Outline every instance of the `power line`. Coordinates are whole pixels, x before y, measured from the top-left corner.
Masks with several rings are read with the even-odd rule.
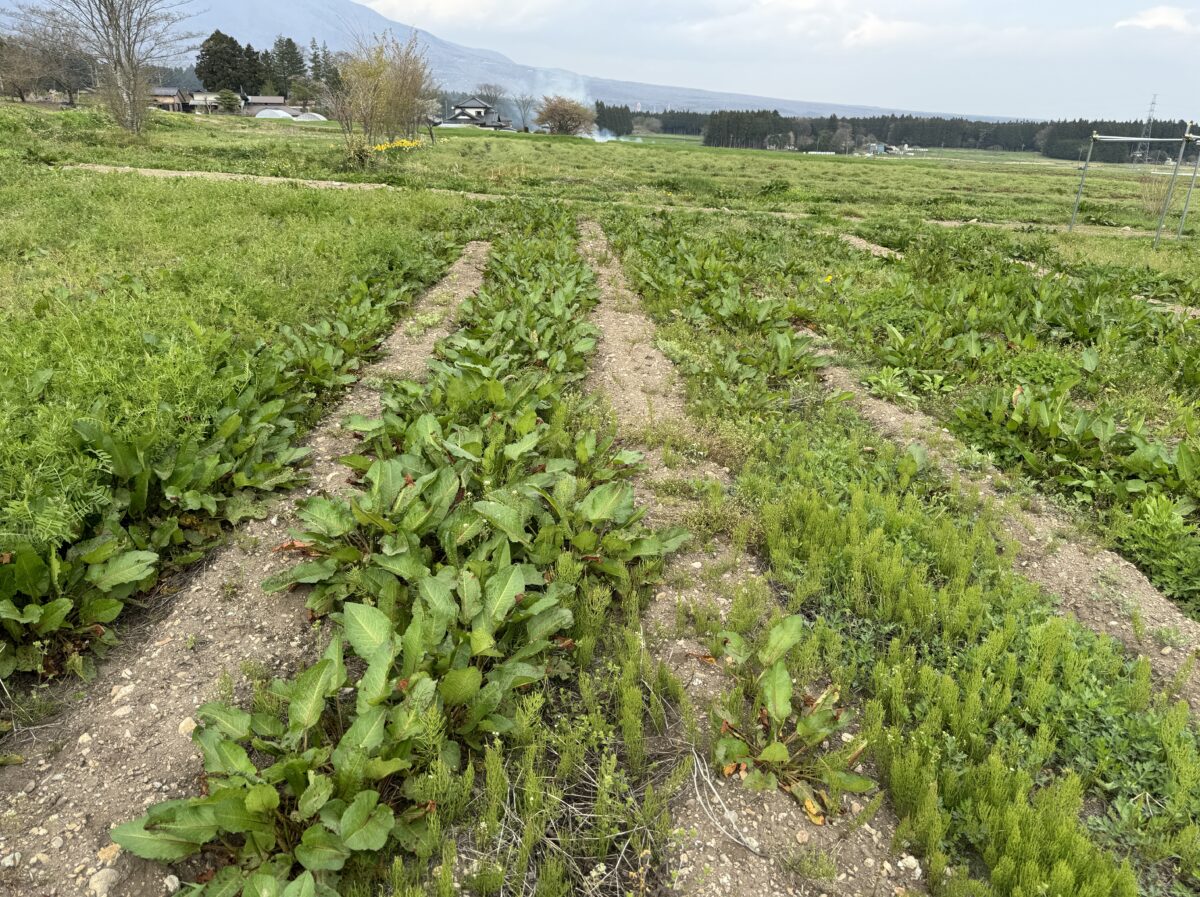
[[[1157,94],[1154,94],[1149,109],[1141,137],[1141,141],[1138,146],[1135,155],[1135,159],[1139,164],[1148,161],[1150,149],[1150,145],[1157,104]]]

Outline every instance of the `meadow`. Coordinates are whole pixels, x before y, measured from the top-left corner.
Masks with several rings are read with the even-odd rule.
[[[128,813],[110,835],[130,855],[170,866],[206,897],[219,895],[718,894],[720,870],[685,887],[676,816],[707,787],[754,801],[784,793],[809,823],[772,862],[800,892],[855,893],[837,881],[856,831],[883,829],[870,864],[919,863],[906,885],[942,895],[1179,895],[1200,893],[1200,738],[1196,729],[1200,554],[1200,288],[1194,231],[1153,251],[1146,174],[1101,165],[1089,187],[1080,230],[1067,234],[1077,166],[962,153],[876,160],[706,149],[688,141],[609,142],[454,131],[405,156],[347,168],[333,127],[159,115],[142,139],[123,137],[94,111],[50,112],[7,105],[0,117],[0,381],[0,644],[2,784],[19,793],[23,764],[68,762],[72,715],[107,696],[127,652],[150,650],[122,636],[188,585],[196,564],[234,548],[246,519],[271,517],[273,492],[293,497],[297,512],[278,537],[286,564],[262,584],[270,595],[300,595],[323,647],[296,673],[264,668],[250,655],[193,714],[198,759],[176,798]],[[458,307],[418,379],[381,379],[380,411],[347,419],[356,447],[340,459],[350,492],[306,482],[307,433],[383,352],[389,331],[410,326],[421,297],[473,239],[491,242],[481,288]],[[1056,537],[1099,560],[1116,551],[1168,601],[1173,618],[1149,632],[1133,593],[1112,599],[1132,642],[1062,611],[1062,596],[1025,569],[1004,518],[1035,499],[1066,521]],[[647,427],[631,430],[593,383],[608,344],[606,301],[632,315],[679,382],[681,417],[651,407]],[[927,417],[960,447],[949,472],[917,434],[889,439],[823,371],[844,370],[859,394]],[[395,189],[355,191],[234,180],[164,179],[77,169],[81,163],[383,184]],[[960,479],[985,468],[1012,478],[1011,507],[967,489]],[[665,627],[648,615],[665,591],[687,587]],[[0,855],[23,840],[0,805]],[[681,671],[664,652],[677,639],[696,645]],[[712,695],[692,691],[695,669],[717,678]],[[633,291],[615,299],[607,259]],[[14,863],[0,884],[34,887]],[[764,571],[760,579],[737,574],[747,557]],[[608,242],[583,252],[595,227]]]

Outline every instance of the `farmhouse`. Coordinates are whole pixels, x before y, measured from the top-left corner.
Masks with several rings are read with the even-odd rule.
[[[220,94],[214,91],[212,92],[196,91],[192,92],[190,106],[191,110],[198,114],[211,114],[220,111]]]
[[[454,125],[472,125],[485,128],[500,129],[511,128],[511,121],[502,118],[495,107],[476,97],[472,97],[455,105],[451,116],[445,119],[445,124]]]
[[[191,104],[191,97],[189,92],[177,88],[161,87],[156,87],[151,89],[152,106],[164,111],[181,112],[186,110]]]
[[[290,112],[285,97],[281,96],[259,96],[251,95],[245,97],[242,109],[243,114],[253,116],[265,110],[272,109]]]

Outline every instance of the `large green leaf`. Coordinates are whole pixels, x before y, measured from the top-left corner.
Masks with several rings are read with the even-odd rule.
[[[88,567],[87,578],[100,592],[108,592],[121,585],[140,582],[150,576],[158,560],[157,553],[146,551],[129,551],[110,559],[102,565]]]
[[[38,635],[48,635],[61,628],[68,614],[73,608],[73,602],[68,598],[59,598],[42,606],[42,611],[37,623],[33,628]]]
[[[332,679],[333,667],[332,661],[325,659],[312,666],[297,678],[291,690],[289,709],[289,728],[294,734],[313,727],[321,718]]]
[[[539,441],[540,435],[535,431],[530,433],[517,442],[507,445],[504,450],[504,454],[507,459],[511,461],[515,461],[535,448]]]
[[[314,816],[329,800],[332,796],[334,791],[334,782],[327,776],[308,772],[308,784],[298,802],[298,811],[302,819],[308,819]]]
[[[301,838],[301,842],[295,849],[296,859],[307,869],[314,872],[325,871],[337,871],[342,869],[351,853],[341,839],[318,822],[306,829]]]
[[[556,633],[570,628],[573,623],[573,614],[569,609],[561,607],[552,607],[537,614],[526,622],[526,636],[529,642],[539,642],[550,637]]]
[[[110,834],[113,841],[129,852],[144,859],[162,862],[175,862],[198,852],[203,844],[182,838],[178,835],[156,831],[146,830],[147,817],[142,817],[114,828]]]
[[[357,851],[377,851],[384,847],[394,826],[394,815],[392,809],[385,805],[379,805],[379,794],[374,791],[360,791],[342,815],[340,826],[342,840],[347,848]]]
[[[311,872],[306,871],[299,877],[287,885],[283,891],[281,897],[316,897],[316,882]]]
[[[577,512],[588,522],[593,524],[605,522],[623,524],[629,521],[634,511],[634,495],[632,487],[628,483],[614,482],[602,485],[591,491],[577,506]]]
[[[453,707],[464,705],[470,702],[480,690],[482,683],[482,673],[478,667],[468,665],[468,667],[447,672],[439,682],[438,689],[446,706]]]
[[[217,728],[204,728],[196,731],[194,739],[201,747],[204,758],[205,771],[211,774],[226,775],[239,775],[254,776],[257,771],[243,746],[225,737]]]
[[[757,656],[764,667],[768,667],[780,660],[802,639],[806,631],[807,623],[803,617],[797,615],[785,618],[773,626],[768,636],[767,643]]]
[[[197,712],[197,716],[205,723],[216,727],[224,735],[235,740],[240,740],[249,737],[252,717],[249,713],[220,702],[210,702],[200,707]]]
[[[355,519],[347,503],[322,497],[314,497],[304,502],[299,511],[299,516],[310,530],[329,538],[338,538],[348,533],[355,528]]]
[[[330,558],[324,558],[319,560],[310,561],[299,564],[287,571],[264,580],[261,586],[264,592],[269,593],[281,591],[293,585],[302,584],[314,584],[327,581],[338,571],[337,561]]]
[[[428,643],[431,647],[441,642],[448,628],[458,615],[458,606],[452,591],[455,585],[455,570],[444,567],[437,577],[427,576],[420,581],[418,588],[426,613],[426,624],[425,633]]]
[[[512,565],[498,570],[487,580],[484,591],[484,605],[482,615],[484,624],[490,632],[495,632],[506,619],[516,603],[517,597],[525,592],[525,577],[520,567]]]
[[[472,507],[498,531],[501,532],[513,542],[524,544],[528,544],[528,537],[524,528],[524,519],[518,511],[506,505],[491,501],[479,501],[474,503]]]
[[[365,660],[371,660],[376,654],[379,648],[392,638],[392,625],[390,619],[377,608],[358,603],[348,603],[343,606],[343,624],[347,640],[357,656]]]
[[[767,670],[761,682],[761,692],[764,704],[771,719],[780,724],[791,716],[792,710],[791,700],[792,694],[792,683],[786,667],[782,662],[778,662]]]

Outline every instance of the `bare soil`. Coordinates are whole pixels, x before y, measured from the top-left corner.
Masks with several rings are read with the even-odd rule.
[[[729,895],[887,895],[923,892],[921,867],[914,857],[893,854],[891,846],[898,821],[886,805],[856,826],[852,818],[857,807],[847,800],[846,813],[824,826],[814,826],[792,799],[778,792],[758,793],[747,790],[737,778],[724,778],[713,772],[705,743],[694,746],[694,777],[672,806],[674,836],[669,867],[671,892],[696,897],[725,897]],[[684,394],[671,362],[654,346],[654,325],[642,311],[599,225],[583,222],[581,249],[597,274],[602,294],[592,319],[602,332],[589,389],[607,395],[621,432],[631,438],[655,427],[667,427],[702,445],[704,437],[686,415]],[[703,738],[712,702],[732,685],[732,679],[702,644],[687,616],[691,609],[705,606],[723,618],[729,612],[734,588],[767,579],[762,562],[719,541],[675,555],[668,561],[662,586],[642,621],[649,653],[667,664],[683,685],[699,717]],[[683,471],[674,471],[665,464],[661,451],[646,450],[646,471],[636,484],[640,506],[648,509],[647,519],[655,525],[678,523],[701,510],[698,503],[661,487],[671,481],[716,480],[726,489],[732,486],[731,472],[706,460],[689,458]]]
[[[163,179],[198,179],[220,181],[240,181],[264,185],[289,185],[315,189],[360,191],[391,190],[400,190],[387,184],[367,182],[348,182],[329,180],[257,175],[219,171],[158,169],[90,163],[76,163],[62,166],[62,170],[81,170],[111,174],[130,174]],[[484,201],[505,199],[502,195],[483,194],[460,191],[431,189],[426,192],[459,196],[470,199]]]
[[[309,484],[275,500],[265,518],[235,530],[229,543],[176,582],[162,617],[123,633],[125,644],[103,665],[96,681],[81,690],[60,718],[4,748],[27,758],[25,764],[0,769],[0,894],[16,897],[66,897],[72,895],[147,897],[171,892],[179,883],[160,866],[139,860],[110,842],[110,827],[139,816],[153,803],[197,793],[201,769],[191,737],[197,707],[212,699],[247,696],[254,680],[290,674],[312,659],[327,639],[322,626],[311,623],[304,606],[305,593],[264,594],[259,583],[296,562],[276,549],[289,539],[297,503],[314,494],[347,490],[346,471],[336,460],[354,449],[353,436],[341,430],[341,422],[351,413],[371,413],[380,403],[370,384],[380,377],[407,375],[421,369],[432,348],[431,335],[444,331],[451,309],[479,288],[488,244],[471,243],[443,280],[415,303],[413,318],[440,311],[442,323],[417,337],[406,337],[403,323],[384,345],[386,354],[307,438],[312,451]]]
[[[874,256],[888,258],[903,258],[903,254],[893,249],[875,244],[855,235],[849,234],[842,234],[840,237],[842,241],[855,248],[865,252],[868,252]]]

